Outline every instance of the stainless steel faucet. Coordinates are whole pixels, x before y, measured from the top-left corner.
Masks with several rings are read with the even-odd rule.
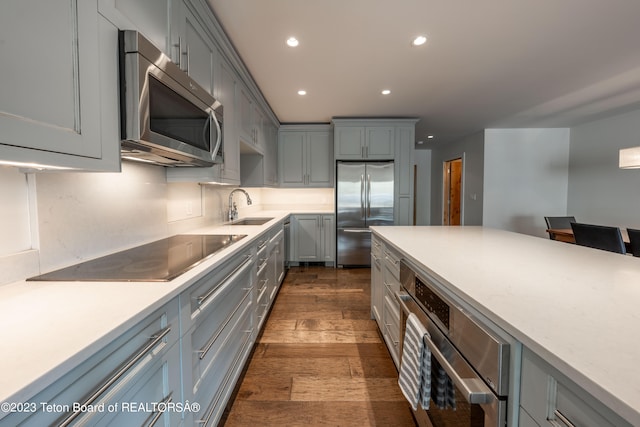
[[[238,213],[236,204],[233,200],[233,194],[236,192],[241,192],[245,194],[247,201],[247,205],[251,205],[252,201],[249,194],[243,189],[238,188],[231,191],[229,195],[229,201],[228,220],[233,221],[238,218]]]

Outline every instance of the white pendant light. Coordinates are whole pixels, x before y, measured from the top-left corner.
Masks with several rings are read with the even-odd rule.
[[[620,149],[619,152],[619,168],[624,169],[636,169],[640,168],[640,147],[630,147],[632,148]]]

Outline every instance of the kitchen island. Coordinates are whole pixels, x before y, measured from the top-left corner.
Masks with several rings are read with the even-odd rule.
[[[546,369],[558,378],[557,396],[560,400],[564,380],[572,383],[568,388],[579,393],[586,403],[585,408],[601,405],[608,414],[632,425],[640,425],[640,342],[629,338],[634,326],[640,324],[640,259],[515,233],[480,227],[402,227],[372,227],[374,234],[399,252],[402,256],[437,280],[452,293],[524,345],[523,371],[534,374],[546,373]],[[546,377],[529,378],[522,374],[520,408],[534,400],[547,404],[547,395],[535,395],[532,390],[539,390],[539,378],[543,378],[541,394],[547,393]],[[520,425],[536,425],[525,408],[521,413]],[[530,360],[544,365],[544,369],[529,369]]]

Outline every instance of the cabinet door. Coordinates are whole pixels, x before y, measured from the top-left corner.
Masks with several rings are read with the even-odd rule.
[[[242,83],[238,82],[238,88],[239,86],[237,102],[239,103],[238,107],[239,115],[238,121],[239,125],[239,135],[240,139],[249,144],[253,145],[255,141],[253,115],[254,111],[253,100],[247,88]]]
[[[277,129],[270,121],[265,128],[264,166],[264,184],[268,186],[276,186],[278,182],[277,164],[278,156],[278,148]]]
[[[367,159],[376,160],[389,160],[394,158],[394,127],[366,127],[366,134],[365,155]]]
[[[72,0],[53,0],[44,2],[33,0],[7,0],[2,2],[2,12],[0,16],[0,55],[4,58],[0,63],[0,130],[0,160],[42,163],[52,165],[65,165],[65,159],[54,153],[100,159],[102,155],[102,140],[100,130],[100,82],[98,29],[99,19],[95,2]],[[24,151],[19,148],[34,149]]]
[[[280,184],[285,187],[299,187],[304,186],[305,174],[306,153],[304,148],[306,135],[305,132],[281,132],[279,140],[280,176]]]
[[[347,160],[362,159],[364,155],[364,145],[365,135],[363,127],[337,127],[334,129],[335,137],[335,159],[342,160]]]
[[[223,140],[224,164],[222,167],[222,177],[224,182],[231,183],[240,183],[240,151],[237,124],[237,103],[236,105],[237,83],[236,78],[232,68],[227,62],[219,57],[219,74],[220,78],[215,80],[218,82],[218,97],[224,108],[223,135]]]
[[[196,17],[186,5],[183,5],[185,12],[184,34],[185,42],[182,47],[183,63],[183,69],[198,83],[209,93],[213,95],[213,84],[215,57],[217,50],[206,34],[201,24],[198,22]]]
[[[295,215],[292,222],[294,239],[294,261],[303,262],[313,262],[322,260],[321,249],[320,223],[321,219],[321,215]]]
[[[306,146],[307,150],[306,162],[307,170],[307,185],[313,187],[333,187],[333,162],[332,149],[333,145],[330,136],[330,132],[307,132],[307,142]]]
[[[177,56],[177,48],[172,53],[171,37],[169,37],[170,21],[169,11],[177,4],[182,3],[182,0],[98,0],[98,4],[99,12],[116,26],[123,29],[136,29],[144,35],[155,46],[174,60],[173,56]]]
[[[334,215],[322,215],[322,260],[326,263],[333,263],[335,260],[335,235],[336,231],[335,226],[335,219]]]
[[[379,240],[372,236],[371,253],[371,317],[375,319],[381,332],[385,329],[382,320],[383,290],[384,285],[382,257],[382,246]]]
[[[259,152],[264,152],[266,143],[266,129],[267,123],[265,115],[261,108],[254,102],[252,115],[253,119],[253,124],[254,144]]]

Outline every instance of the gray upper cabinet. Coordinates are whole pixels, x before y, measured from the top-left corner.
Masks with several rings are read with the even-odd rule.
[[[217,50],[215,46],[194,13],[186,4],[182,3],[184,10],[182,19],[183,27],[184,41],[181,47],[181,65],[183,70],[187,72],[190,76],[212,95],[214,94],[214,67],[216,63]]]
[[[177,45],[172,53],[171,39],[169,36],[171,17],[168,12],[175,9],[174,5],[182,2],[182,0],[98,0],[99,12],[120,29],[135,29],[140,32],[158,48],[177,62],[176,58],[178,54]]]
[[[65,167],[89,170],[119,170],[120,159],[116,120],[113,131],[101,132],[102,109],[106,109],[107,124],[117,116],[117,97],[113,88],[117,86],[117,34],[114,39],[100,40],[100,33],[109,31],[108,23],[98,14],[96,1],[60,0],[43,1],[29,0],[3,0],[0,18],[0,53],[4,59],[0,63],[0,160],[7,162],[34,163],[57,167]],[[106,90],[106,98],[100,98]]]
[[[278,151],[279,156],[278,165],[281,187],[333,187],[334,175],[332,150],[333,146],[331,129],[329,125],[289,125],[281,126],[279,134]]]
[[[246,85],[241,84],[238,91],[239,129],[240,140],[247,144],[250,148],[250,151],[255,151],[260,153],[264,152],[266,143],[265,140],[265,128],[267,125],[266,115],[253,97]]]
[[[335,158],[338,160],[390,160],[394,158],[395,154],[394,148],[395,130],[394,126],[370,126],[360,125],[356,123],[343,125],[341,120],[334,120],[335,127],[334,131],[335,139]]]

